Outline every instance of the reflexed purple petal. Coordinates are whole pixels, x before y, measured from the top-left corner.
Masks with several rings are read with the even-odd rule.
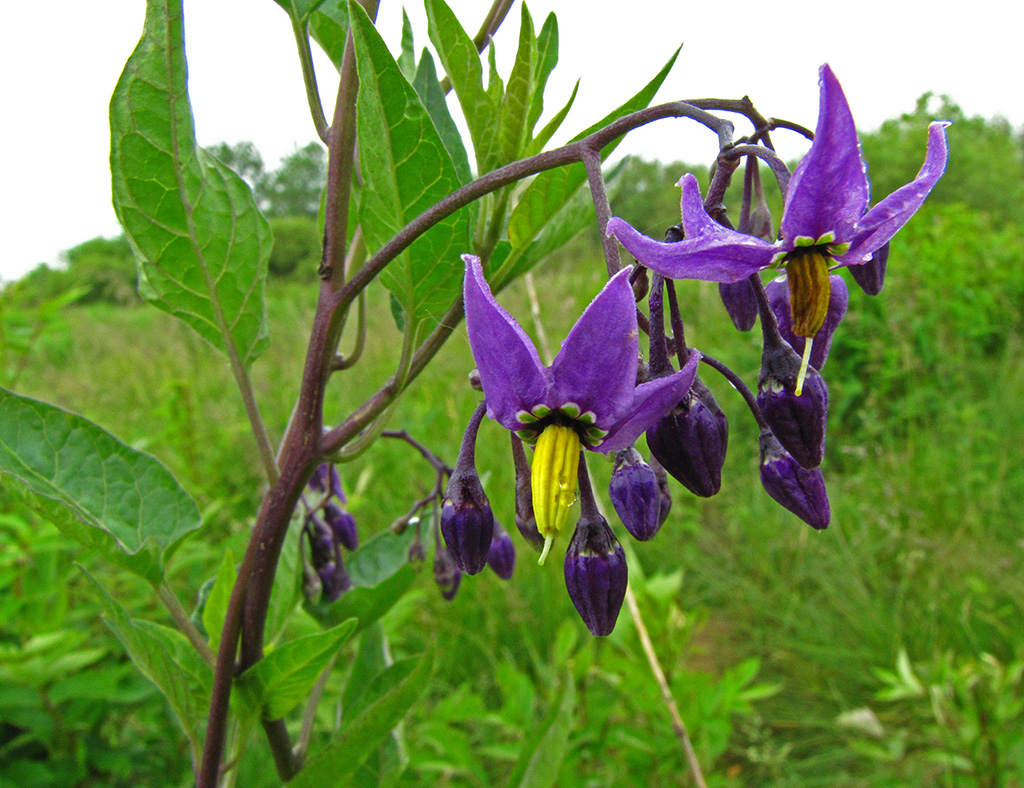
[[[777,250],[775,246],[749,235],[730,230],[713,221],[704,210],[697,179],[689,173],[681,180],[682,190],[683,221],[687,236],[684,240],[672,243],[657,241],[641,234],[622,219],[612,218],[608,224],[608,232],[616,236],[620,243],[645,266],[671,279],[698,279],[707,281],[732,282],[745,278],[769,264]]]
[[[852,244],[847,253],[837,259],[845,264],[852,265],[858,263],[893,237],[920,207],[945,170],[948,157],[948,148],[945,132],[948,122],[940,121],[930,123],[926,159],[918,174],[912,182],[898,189],[869,210],[856,225],[854,237],[850,239]]]
[[[696,375],[700,354],[697,350],[691,350],[689,359],[682,369],[674,374],[644,383],[636,387],[631,405],[617,422],[609,428],[609,432],[602,443],[597,446],[595,450],[604,453],[624,449],[630,445],[684,397],[691,386]]]
[[[604,427],[615,420],[631,403],[635,386],[639,343],[634,294],[629,282],[630,268],[617,273],[587,307],[566,338],[551,367],[554,384],[554,407],[569,402],[577,403],[581,412],[595,412],[597,426]]]
[[[788,249],[792,248],[798,235],[816,239],[832,231],[837,242],[848,242],[856,223],[863,215],[869,199],[869,187],[860,151],[856,128],[843,89],[826,63],[819,70],[819,113],[814,140],[809,151],[797,167],[788,187],[780,231]]]
[[[521,410],[530,411],[536,405],[546,402],[551,388],[551,373],[543,365],[532,342],[519,325],[495,300],[485,279],[478,258],[470,255],[463,255],[466,265],[464,297],[467,330],[471,347],[486,398],[488,415],[508,429],[515,430],[522,427],[515,414]]]
[[[816,369],[821,370],[825,364],[832,341],[833,334],[846,313],[849,301],[848,290],[841,275],[831,274],[830,279],[830,295],[828,308],[823,325],[814,336],[809,364]],[[768,283],[765,288],[772,310],[776,317],[780,333],[799,356],[803,354],[806,338],[794,334],[788,282],[785,276],[780,276]]]

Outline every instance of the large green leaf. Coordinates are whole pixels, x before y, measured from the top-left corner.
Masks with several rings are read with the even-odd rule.
[[[264,719],[279,719],[305,699],[330,660],[355,629],[356,621],[351,619],[331,629],[293,640],[267,653],[264,658],[242,674],[238,680],[238,690],[247,695],[249,705],[261,708]]]
[[[464,184],[472,181],[472,173],[467,153],[460,133],[449,111],[445,95],[439,83],[433,59],[428,50],[424,49],[414,77],[414,87],[417,92],[452,160],[460,183]]]
[[[551,217],[559,211],[586,180],[586,170],[582,163],[547,171],[538,175],[525,190],[510,219],[508,234],[513,247],[518,248],[527,245],[539,234]],[[675,61],[679,51],[678,49],[657,75],[640,91],[628,101],[603,119],[574,138],[578,140],[607,125],[619,117],[641,109],[648,105],[667,76]],[[620,138],[602,149],[602,156],[607,156],[619,144]]]
[[[59,503],[71,510],[87,528],[59,516],[53,518],[57,527],[66,526],[74,539],[110,552],[112,547],[129,556],[138,556],[140,560],[124,562],[156,585],[162,577],[162,562],[185,535],[201,526],[197,505],[157,460],[125,445],[97,425],[54,406],[0,389],[0,473],[12,475],[34,494]]]
[[[558,27],[556,15],[552,11],[546,18],[536,42],[537,56],[534,63],[534,91],[531,101],[527,126],[528,134],[532,132],[543,111],[543,95],[548,78],[558,61]]]
[[[214,582],[205,601],[202,614],[202,624],[208,635],[208,640],[211,651],[217,653],[231,593],[237,577],[237,572],[232,550],[228,547],[224,554]]]
[[[360,218],[369,251],[373,254],[407,223],[460,186],[451,158],[425,109],[362,8],[353,2],[350,7],[360,86],[357,102],[357,120],[364,185],[360,203]],[[463,209],[428,230],[384,270],[381,281],[394,293],[413,322],[445,312],[460,291],[463,266],[458,255],[468,249],[468,219]]]
[[[388,679],[397,679],[388,689],[365,707],[363,711],[343,728],[336,738],[307,763],[306,767],[288,784],[294,788],[317,788],[324,785],[344,785],[357,770],[365,758],[381,744],[426,689],[433,664],[433,652],[429,651],[415,660],[405,660],[390,667]]]
[[[139,261],[140,292],[149,302],[181,319],[221,351],[247,367],[268,345],[263,298],[263,290],[272,240],[269,224],[258,212],[251,190],[241,178],[197,145],[188,95],[180,0],[148,0],[144,33],[118,81],[110,105],[111,150],[110,155],[114,208]]]
[[[550,788],[554,785],[569,745],[569,737],[574,727],[575,687],[571,673],[567,671],[553,699],[548,713],[540,725],[533,729],[529,737],[524,743],[519,758],[508,783],[508,788]]]
[[[342,63],[345,43],[349,27],[348,8],[348,0],[324,0],[309,17],[308,30],[313,39],[318,43],[331,60],[335,67],[340,69]]]
[[[204,714],[203,700],[208,695],[212,682],[212,671],[201,660],[180,632],[146,621],[136,621],[110,596],[96,580],[83,569],[83,573],[93,582],[98,591],[105,611],[104,620],[124,647],[136,668],[163,693],[182,729],[192,746],[194,756],[198,754],[198,729]]]
[[[535,66],[538,55],[532,19],[525,4],[522,6],[520,38],[515,62],[502,99],[500,112],[499,145],[497,167],[518,159],[525,147],[528,131],[528,117],[534,92]]]
[[[443,67],[452,84],[466,120],[475,152],[478,171],[482,173],[491,169],[497,142],[495,131],[499,115],[499,106],[492,93],[483,89],[483,71],[480,57],[472,40],[444,0],[426,0],[429,36],[437,51]]]

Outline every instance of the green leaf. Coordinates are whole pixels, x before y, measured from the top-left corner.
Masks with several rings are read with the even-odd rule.
[[[34,494],[64,505],[89,529],[60,517],[54,524],[66,524],[72,538],[110,553],[112,547],[139,560],[121,562],[157,585],[162,577],[164,561],[184,536],[201,526],[197,505],[157,460],[125,445],[97,425],[54,406],[0,389],[0,474],[10,474]]]
[[[586,170],[582,163],[543,172],[538,175],[525,190],[510,219],[509,226],[509,239],[515,248],[523,247],[536,237],[551,217],[556,214],[586,180]],[[575,137],[574,141],[583,138],[620,117],[646,107],[654,96],[673,66],[680,50],[677,50],[657,75],[640,91],[628,101],[603,119]],[[621,137],[602,149],[602,157],[606,156],[621,142]]]
[[[351,619],[339,625],[323,632],[295,639],[267,653],[262,660],[243,673],[238,680],[239,691],[247,695],[250,705],[262,708],[263,719],[278,719],[284,716],[307,696],[330,660],[355,629],[356,621]]]
[[[204,710],[203,702],[212,680],[210,669],[201,662],[181,633],[149,622],[136,622],[127,613],[83,567],[82,572],[93,582],[99,592],[105,612],[104,621],[124,647],[136,668],[161,691],[167,700],[175,717],[191,744],[194,757],[198,757],[198,741],[197,732]],[[196,676],[204,676],[205,680],[196,680]]]
[[[535,72],[533,79],[534,89],[527,122],[527,131],[531,134],[543,111],[543,95],[548,78],[558,61],[558,48],[559,40],[557,19],[554,12],[550,12],[546,18],[536,42]]]
[[[346,565],[351,581],[355,587],[374,587],[393,575],[408,563],[408,552],[415,535],[414,529],[410,527],[401,534],[395,534],[389,530],[374,535],[355,551]]]
[[[331,60],[335,67],[340,69],[344,53],[344,48],[349,28],[348,5],[348,0],[326,0],[310,15],[308,29],[311,36],[321,47]]]
[[[426,689],[433,663],[432,649],[414,661],[416,665],[384,693],[371,703],[340,732],[337,737],[306,764],[305,768],[288,784],[294,788],[317,788],[323,785],[344,785],[357,770],[365,758],[381,744]],[[399,669],[392,675],[396,677],[409,668],[408,660],[391,667]]]
[[[443,67],[451,82],[463,111],[475,152],[478,172],[483,173],[490,169],[487,165],[492,159],[496,138],[495,129],[499,115],[499,106],[494,100],[493,91],[484,91],[480,56],[473,42],[444,0],[426,0],[429,36],[438,52]]]
[[[275,2],[285,10],[291,18],[302,24],[308,19],[313,10],[323,2],[323,0],[275,0]]]
[[[364,185],[359,212],[368,248],[373,254],[411,220],[460,186],[454,165],[426,111],[362,8],[354,3],[350,6],[360,85],[357,101],[357,120]],[[383,271],[382,282],[400,299],[412,323],[444,313],[460,292],[463,267],[457,255],[469,247],[467,211],[461,210],[429,229]]]
[[[460,133],[449,111],[445,95],[440,86],[436,72],[434,62],[428,50],[424,49],[415,75],[414,86],[443,143],[451,158],[461,185],[472,181],[472,173],[467,152]]]
[[[549,711],[540,725],[532,731],[529,737],[524,743],[519,759],[508,783],[509,788],[550,788],[554,785],[568,748],[569,738],[574,726],[575,688],[571,673],[567,672],[554,697]]]
[[[197,146],[188,94],[180,1],[148,0],[144,33],[118,81],[110,105],[112,189],[116,214],[138,258],[140,293],[155,306],[182,319],[206,340],[246,367],[269,345],[262,297],[272,239],[269,224],[258,212],[251,190],[238,175]]]
[[[237,573],[232,551],[229,547],[225,552],[214,583],[208,595],[203,609],[202,620],[203,626],[208,635],[208,641],[212,652],[217,653],[231,593],[237,577]]]
[[[342,708],[347,716],[355,717],[357,710],[357,705],[364,697],[374,677],[386,670],[388,665],[382,628],[378,622],[364,629],[360,638],[357,650],[347,675],[341,700]]]
[[[401,42],[401,52],[397,61],[403,75],[409,82],[413,82],[417,69],[416,64],[413,31],[410,20],[403,6],[402,14],[403,20]]]
[[[535,155],[543,150],[547,143],[561,125],[573,105],[578,92],[580,82],[578,79],[569,98],[563,107],[552,117],[531,142],[526,151],[528,156]]]
[[[537,43],[534,37],[534,29],[532,19],[525,4],[522,6],[520,36],[516,59],[501,104],[499,134],[499,147],[496,165],[501,166],[517,159],[525,147],[528,130],[528,117],[534,85],[534,69],[537,56]]]

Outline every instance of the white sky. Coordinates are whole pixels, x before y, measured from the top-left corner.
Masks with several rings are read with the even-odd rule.
[[[1024,51],[1019,40],[1019,25],[1006,17],[1008,5],[1001,0],[980,0],[954,4],[875,0],[831,4],[816,0],[779,0],[772,4],[739,0],[730,5],[688,0],[569,0],[534,0],[529,4],[537,29],[551,9],[558,11],[560,26],[560,61],[548,85],[547,113],[562,105],[577,77],[582,77],[580,95],[555,144],[562,142],[622,102],[653,76],[681,42],[684,49],[658,99],[750,96],[763,113],[814,126],[817,108],[816,68],[827,60],[843,84],[859,126],[867,129],[910,109],[925,90],[949,94],[968,114],[1003,115],[1016,125],[1024,124]],[[16,277],[40,263],[56,261],[60,252],[90,238],[119,232],[110,201],[107,106],[115,81],[141,33],[145,0],[52,0],[47,3],[7,3],[0,19],[0,83],[4,120],[0,130],[5,158],[1,216],[0,281]],[[270,170],[284,154],[314,139],[286,14],[271,0],[185,0],[185,12],[191,95],[199,144],[253,140]],[[666,160],[710,161],[716,148],[709,132],[689,132],[685,121],[663,121],[629,136],[618,150]],[[518,3],[496,39],[500,72],[507,77],[516,46],[519,15]],[[379,28],[397,54],[402,6],[382,0]],[[467,29],[474,34],[490,0],[448,0]],[[317,69],[326,108],[332,107],[337,80],[325,58]],[[408,9],[417,31],[417,49],[427,43],[423,9],[416,4]],[[803,146],[780,132],[775,139],[785,157],[798,156]]]

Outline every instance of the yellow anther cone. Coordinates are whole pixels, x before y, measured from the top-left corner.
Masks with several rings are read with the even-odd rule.
[[[543,563],[554,537],[564,530],[568,521],[570,509],[577,497],[579,456],[581,445],[577,433],[568,426],[549,425],[542,432],[536,444],[531,473],[532,496],[537,528],[546,541],[545,549],[539,562]]]

